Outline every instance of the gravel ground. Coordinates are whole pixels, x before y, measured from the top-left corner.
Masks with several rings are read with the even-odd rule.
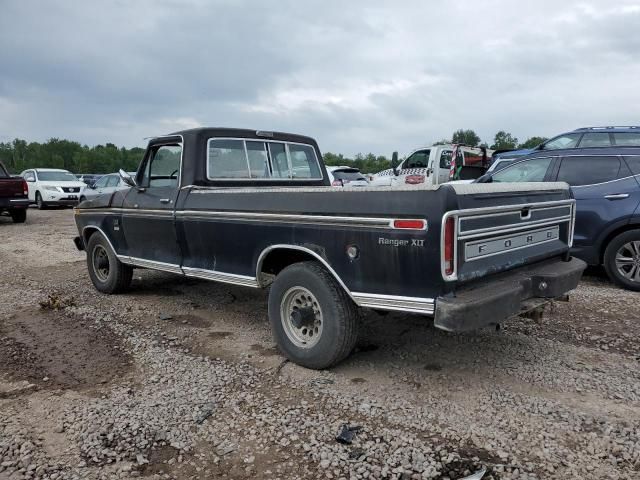
[[[2,217],[0,223],[0,479],[153,478],[347,478],[458,479],[487,467],[486,479],[640,479],[640,327],[639,294],[616,289],[596,271],[589,274],[567,303],[552,304],[540,322],[518,318],[507,322],[499,332],[492,329],[461,335],[437,331],[425,317],[363,312],[362,338],[352,357],[327,372],[310,371],[285,361],[274,346],[268,327],[266,293],[136,269],[132,292],[115,297],[98,294],[88,280],[83,256],[70,242],[75,233],[71,210],[30,211],[27,225],[14,225]],[[345,425],[354,430],[352,444],[337,443],[336,436]]]

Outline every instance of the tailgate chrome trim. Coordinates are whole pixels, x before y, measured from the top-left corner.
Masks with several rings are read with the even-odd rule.
[[[520,204],[476,208],[448,211],[442,216],[440,241],[441,269],[442,278],[446,281],[454,281],[458,279],[458,261],[459,257],[458,248],[459,241],[486,236],[488,240],[495,236],[540,227],[557,224],[568,223],[568,233],[567,244],[570,249],[572,245],[575,220],[575,199],[567,199],[547,202],[524,203]],[[514,212],[519,212],[525,209],[529,211],[527,218],[531,217],[531,211],[544,210],[563,206],[569,206],[569,215],[548,219],[530,222],[524,222],[511,225],[472,230],[460,235],[461,219],[472,218],[487,218],[501,216]],[[454,259],[454,272],[447,276],[444,257],[445,235],[446,220],[452,217],[455,219],[453,261]]]

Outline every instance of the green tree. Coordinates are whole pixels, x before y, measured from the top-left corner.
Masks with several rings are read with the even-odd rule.
[[[526,149],[530,149],[535,147],[549,139],[545,137],[534,136],[529,138],[526,141],[519,145],[519,148]]]
[[[515,149],[518,144],[518,139],[510,134],[502,130],[496,133],[494,139],[494,144],[490,148],[495,150],[500,149]]]
[[[458,144],[462,144],[474,147],[480,143],[481,139],[473,130],[469,129],[458,129],[453,134],[451,143]]]
[[[432,142],[432,146],[435,146],[449,144],[451,143],[451,141],[447,139],[442,139],[437,141],[433,143]]]

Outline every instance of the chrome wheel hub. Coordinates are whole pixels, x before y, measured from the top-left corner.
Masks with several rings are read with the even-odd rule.
[[[640,241],[632,241],[623,245],[616,254],[615,263],[619,274],[631,281],[636,282],[640,282]]]
[[[322,311],[316,298],[310,291],[303,287],[296,286],[291,288],[285,292],[281,304],[281,321],[285,332],[290,341],[300,348],[311,348],[317,344],[322,334],[323,322]]]

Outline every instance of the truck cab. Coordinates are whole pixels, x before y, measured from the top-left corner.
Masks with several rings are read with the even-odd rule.
[[[371,182],[371,186],[400,186],[404,184],[411,185],[424,184],[434,186],[446,183],[451,179],[452,174],[451,167],[454,150],[456,156],[455,160],[456,170],[454,174],[456,180],[469,180],[477,178],[484,174],[488,166],[492,151],[482,147],[473,147],[451,144],[446,144],[419,148],[411,152],[395,169],[391,168],[377,173]]]

